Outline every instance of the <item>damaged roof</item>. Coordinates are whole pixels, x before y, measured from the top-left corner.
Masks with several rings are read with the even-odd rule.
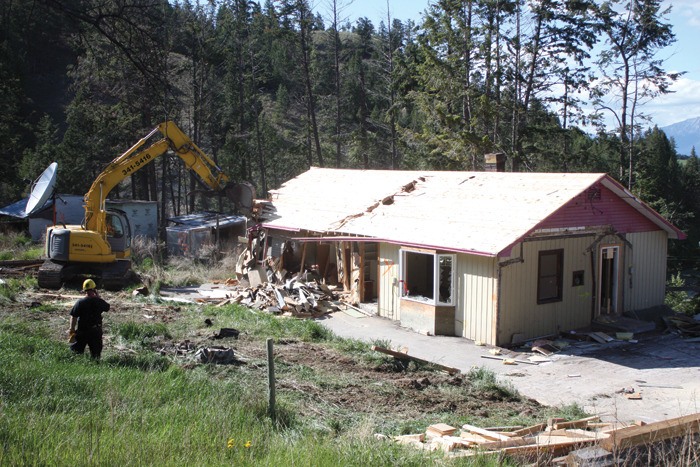
[[[491,256],[502,254],[568,202],[595,184],[600,183],[611,190],[673,238],[684,238],[684,234],[604,173],[527,173],[361,170],[312,168],[270,192],[274,211],[262,225],[268,228],[295,231],[311,231],[326,236],[365,236],[380,241]]]

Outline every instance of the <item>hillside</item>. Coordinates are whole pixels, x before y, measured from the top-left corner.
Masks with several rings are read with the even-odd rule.
[[[669,138],[673,138],[676,143],[676,148],[679,155],[689,155],[693,147],[697,149],[700,148],[700,117],[695,117],[660,128]]]

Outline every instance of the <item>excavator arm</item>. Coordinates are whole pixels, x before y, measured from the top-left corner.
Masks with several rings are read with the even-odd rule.
[[[123,180],[155,160],[170,149],[183,161],[187,168],[195,172],[208,187],[215,190],[222,190],[229,179],[215,163],[171,121],[167,121],[160,124],[123,154],[114,159],[98,176],[84,197],[86,214],[85,215],[84,229],[106,234],[106,212],[105,203],[108,195],[115,186]],[[142,150],[145,144],[158,132],[164,137]]]

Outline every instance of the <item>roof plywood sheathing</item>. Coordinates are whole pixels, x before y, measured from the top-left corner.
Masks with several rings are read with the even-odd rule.
[[[405,171],[332,169],[313,168],[272,191],[272,200],[275,210],[263,222],[263,227],[285,230],[306,230],[330,237],[359,235],[379,241],[491,256],[502,255],[573,199],[601,183],[618,195],[625,194],[624,189],[605,174]],[[625,197],[625,201],[660,228],[667,231],[670,238],[682,238],[682,233],[634,197]]]

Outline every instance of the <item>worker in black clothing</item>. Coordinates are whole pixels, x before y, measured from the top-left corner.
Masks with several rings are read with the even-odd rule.
[[[79,299],[73,307],[70,313],[70,325],[69,334],[75,338],[70,347],[72,351],[79,354],[83,354],[87,345],[90,349],[91,357],[96,360],[100,358],[103,346],[102,339],[103,334],[102,329],[102,313],[110,310],[110,305],[100,297],[97,291],[95,282],[91,279],[86,279],[83,284],[83,291],[86,295],[86,297]]]

